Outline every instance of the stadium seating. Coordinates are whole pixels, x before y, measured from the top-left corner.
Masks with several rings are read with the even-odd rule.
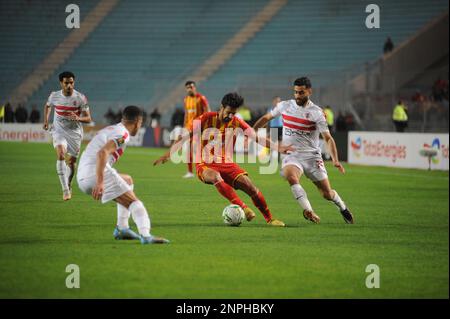
[[[202,0],[191,2],[180,0],[157,2],[142,0],[121,1],[112,12],[77,50],[67,63],[60,67],[55,74],[65,69],[73,70],[78,78],[77,88],[88,96],[94,117],[97,122],[104,122],[103,115],[109,107],[117,108],[127,104],[139,104],[151,109],[152,101],[164,94],[173,86],[216,50],[238,30],[267,1],[250,1],[242,3],[236,0],[226,2]],[[55,76],[42,86],[32,97],[32,101],[44,101],[50,91],[55,89]],[[238,4],[239,10],[235,10]]]
[[[12,91],[64,38],[71,31],[65,27],[65,21],[67,13],[65,13],[65,3],[57,0],[18,0],[14,1],[0,1],[0,37],[1,41],[0,60],[0,71],[2,75],[0,78],[0,102],[7,100]],[[80,7],[81,15],[85,12],[89,12],[96,4],[99,0],[81,0],[76,2]],[[44,101],[39,101],[40,105]]]
[[[65,69],[73,70],[78,78],[77,88],[88,96],[96,122],[105,122],[103,115],[109,107],[117,108],[129,104],[139,104],[151,110],[155,102],[186,77],[219,48],[270,0],[231,1],[205,0],[190,1],[176,0],[156,1],[134,0],[120,2],[98,27],[64,64],[33,95],[28,102],[41,105],[48,96],[49,92],[58,88],[56,75]],[[365,25],[365,4],[357,0],[339,1],[326,0],[318,1],[297,1],[291,0],[266,26],[211,77],[199,85],[200,91],[206,95],[214,108],[218,105],[223,94],[227,91],[241,88],[258,81],[254,86],[257,92],[288,86],[292,78],[302,74],[324,74],[328,76],[315,76],[315,86],[326,80],[335,80],[330,74],[337,74],[352,67],[359,68],[364,63],[380,56],[386,36],[390,36],[397,46],[449,6],[445,0],[432,0],[425,2],[414,0],[391,1],[381,0],[377,2],[381,8],[381,28],[369,30]],[[2,38],[1,62],[0,99],[4,100],[18,84],[70,31],[64,27],[65,14],[63,5],[58,0],[18,0],[1,3],[0,34]],[[92,9],[98,1],[78,1],[82,15]]]
[[[360,70],[366,61],[371,61],[381,55],[386,38],[390,36],[396,46],[411,36],[432,19],[448,7],[448,1],[434,0],[425,2],[417,0],[401,1],[392,1],[382,0],[375,2],[381,7],[381,28],[368,30],[365,25],[366,16],[365,9],[366,3],[358,1],[290,1],[266,27],[228,62],[223,68],[202,85],[211,102],[215,104],[219,103],[222,94],[218,88],[249,86],[248,82],[259,81],[267,88],[271,86],[282,87],[290,84],[289,80],[303,74],[309,75],[334,72],[339,76],[339,71],[348,68]],[[333,76],[314,76],[316,86],[327,80],[333,80]],[[263,81],[268,76],[270,81]]]

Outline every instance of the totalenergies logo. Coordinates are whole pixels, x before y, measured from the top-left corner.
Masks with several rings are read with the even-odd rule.
[[[351,146],[354,156],[358,158],[362,156],[366,157],[385,158],[389,158],[394,164],[398,159],[402,159],[406,158],[407,149],[406,145],[397,143],[395,144],[387,144],[383,141],[378,139],[371,140],[361,139],[361,137],[357,137],[354,141],[351,141]]]
[[[440,139],[438,138],[434,138],[431,144],[425,143],[423,145],[424,150],[429,151],[434,151],[430,157],[433,164],[437,164],[440,162],[440,158],[439,154],[440,152],[443,158],[448,158],[449,154],[449,149],[448,145],[441,144]]]
[[[362,145],[362,141],[360,137],[359,137],[352,141],[351,142],[351,147],[355,156],[358,157],[360,157],[361,153],[360,153]]]

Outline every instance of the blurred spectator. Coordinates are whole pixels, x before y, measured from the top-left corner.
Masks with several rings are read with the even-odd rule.
[[[243,105],[238,111],[236,115],[237,116],[245,121],[251,125],[250,121],[252,120],[252,115],[250,110],[247,106]]]
[[[150,115],[151,123],[151,127],[154,128],[159,127],[159,126],[161,115],[156,107],[155,109]]]
[[[344,132],[348,130],[347,128],[346,119],[344,115],[341,111],[339,111],[338,116],[336,120],[336,130],[342,132]]]
[[[104,118],[106,119],[107,123],[111,125],[116,123],[116,116],[112,109],[110,108],[107,109],[109,110],[105,113]]]
[[[432,94],[435,101],[442,101],[443,99],[447,99],[448,101],[448,81],[444,80],[439,77],[434,83],[432,87]]]
[[[122,114],[122,109],[119,109],[115,116],[115,120],[114,123],[119,123],[121,122]]]
[[[385,42],[384,45],[383,51],[385,55],[386,54],[390,52],[394,49],[394,45],[390,37],[388,37]]]
[[[411,98],[413,102],[423,102],[425,99],[424,95],[418,90],[416,92]]]
[[[355,130],[355,125],[354,116],[349,112],[347,112],[345,116],[345,121],[347,130],[350,131]]]
[[[14,112],[12,107],[10,103],[8,101],[5,105],[4,114],[4,122],[7,123],[13,123],[14,121]]]
[[[180,108],[176,108],[171,118],[171,127],[172,129],[178,126],[181,127],[183,126],[184,122],[184,111]]]
[[[40,121],[40,113],[38,109],[36,104],[33,104],[29,119],[30,122],[33,123],[39,123]]]
[[[330,106],[328,104],[326,107],[325,105],[324,111],[326,118],[327,123],[329,131],[332,132],[333,132],[334,122],[334,114]]]
[[[19,104],[15,111],[14,115],[15,117],[15,121],[18,123],[26,123],[28,118],[28,112],[25,107],[21,104]]]
[[[147,113],[143,108],[142,111],[143,114],[142,115],[143,119],[142,124],[143,122],[142,126],[144,126],[142,127],[149,126],[147,122]]]
[[[402,100],[399,100],[397,105],[394,108],[392,118],[397,132],[404,132],[404,131],[408,125],[408,121],[407,108],[404,104]]]
[[[278,141],[282,141],[282,130],[283,126],[282,117],[281,115],[275,118],[274,118],[269,122],[268,129],[269,134],[270,134],[270,130],[271,128],[275,128],[277,129],[278,137],[277,135]],[[277,106],[277,104],[281,102],[281,98],[279,96],[275,96],[272,101],[272,107],[271,107],[266,111],[269,112]],[[255,117],[260,119],[260,116]]]

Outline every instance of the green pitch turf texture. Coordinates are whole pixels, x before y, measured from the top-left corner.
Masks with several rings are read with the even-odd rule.
[[[303,185],[314,208],[321,218],[321,225],[311,224],[304,220],[287,184],[279,175],[259,175],[257,164],[244,164],[250,176],[265,196],[274,215],[287,223],[287,228],[268,227],[259,213],[254,221],[234,228],[222,224],[221,211],[228,204],[212,186],[202,184],[196,179],[184,180],[185,166],[168,163],[156,168],[151,162],[163,153],[162,149],[128,148],[116,167],[119,172],[128,173],[134,178],[136,194],[144,203],[151,215],[152,233],[170,238],[170,245],[142,245],[137,241],[114,241],[112,233],[116,220],[116,205],[112,202],[103,205],[79,191],[75,181],[73,200],[63,202],[58,178],[55,171],[55,155],[51,145],[0,142],[0,298],[296,298],[448,298],[449,216],[448,172],[428,171],[345,165],[348,174],[340,175],[336,169],[326,164],[332,184],[354,213],[356,224],[346,225],[334,205],[321,198],[311,182],[304,178]],[[67,264],[77,264],[80,268],[80,289],[68,289],[65,284]],[[380,289],[366,289],[366,267],[374,263],[380,268]],[[250,199],[239,191],[242,199],[253,207]]]

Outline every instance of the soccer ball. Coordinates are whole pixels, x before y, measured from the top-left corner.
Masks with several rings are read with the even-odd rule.
[[[222,214],[223,219],[225,224],[229,225],[230,226],[239,226],[245,218],[245,214],[241,207],[237,205],[230,205],[226,207],[225,207]]]

